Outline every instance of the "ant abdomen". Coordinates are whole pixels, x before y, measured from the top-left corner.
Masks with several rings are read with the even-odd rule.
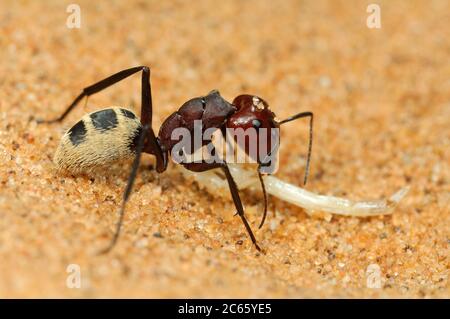
[[[135,154],[135,150],[137,145],[142,127],[141,122],[132,111],[122,108],[114,107],[91,113],[86,115],[63,135],[59,146],[54,157],[54,162],[58,168],[74,172],[88,171],[94,167],[101,166],[117,161]]]

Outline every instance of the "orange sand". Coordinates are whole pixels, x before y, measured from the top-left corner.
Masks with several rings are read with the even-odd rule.
[[[66,3],[59,1],[22,1],[1,0],[0,8],[0,297],[440,297],[449,298],[450,190],[450,7],[448,1],[376,1],[381,5],[382,29],[366,28],[366,1],[114,1],[79,1],[82,17],[81,29],[67,29]],[[129,171],[128,164],[88,176],[58,175],[51,160],[62,132],[87,112],[113,105],[134,107],[138,111],[140,100],[139,75],[89,99],[87,107],[80,106],[63,124],[37,126],[32,117],[52,118],[60,114],[82,88],[121,69],[142,64],[151,66],[155,128],[186,100],[218,88],[228,100],[241,93],[255,93],[265,98],[280,118],[308,109],[315,113],[315,135],[309,191],[357,199],[386,197],[407,184],[411,190],[392,216],[362,219],[335,216],[330,222],[308,217],[301,209],[272,198],[268,224],[255,234],[268,254],[260,256],[251,245],[229,198],[205,193],[171,166],[163,176],[147,169],[152,156],[146,156],[127,211],[122,235],[114,252],[102,257],[95,254],[108,243],[114,229],[116,214]],[[307,146],[307,120],[283,127],[280,178],[301,185]],[[248,215],[255,230],[260,218],[261,193],[245,191],[242,195]],[[80,265],[82,288],[73,290],[66,286],[68,264]],[[381,289],[368,288],[366,269],[371,263],[380,266]]]

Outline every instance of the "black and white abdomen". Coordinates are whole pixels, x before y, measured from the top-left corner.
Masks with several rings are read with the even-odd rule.
[[[114,107],[91,113],[86,115],[63,135],[59,146],[54,157],[54,162],[59,169],[63,169],[75,172],[87,171],[97,166],[102,166],[127,157],[134,155],[137,144],[142,127],[140,121],[132,111],[122,108]]]

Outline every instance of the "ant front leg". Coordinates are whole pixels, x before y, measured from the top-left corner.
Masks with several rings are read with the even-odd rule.
[[[222,168],[225,173],[227,179],[231,194],[237,210],[238,210],[238,214],[241,218],[248,233],[255,247],[258,251],[261,251],[261,249],[257,243],[256,239],[247,220],[246,219],[244,214],[244,210],[242,204],[239,194],[238,188],[229,170],[228,166],[225,163]]]
[[[236,184],[226,163],[211,163],[201,162],[199,163],[183,163],[183,166],[187,169],[196,172],[201,172],[213,169],[220,168],[224,171],[229,187],[232,197],[234,203],[237,210],[237,213],[240,217],[255,247],[258,251],[262,251],[258,244],[251,228],[244,214],[244,211],[241,199],[240,200],[239,192],[238,188]]]

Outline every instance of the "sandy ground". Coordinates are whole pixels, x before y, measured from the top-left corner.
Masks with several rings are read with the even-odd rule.
[[[369,29],[366,25],[366,1],[250,1],[170,1],[81,1],[81,29],[66,28],[67,3],[60,1],[0,1],[0,297],[428,297],[449,297],[450,189],[450,7],[448,1],[380,1],[382,29]],[[89,99],[87,106],[81,105],[64,123],[38,126],[33,117],[52,118],[60,114],[82,88],[121,69],[143,64],[151,66],[155,128],[186,100],[218,88],[228,100],[241,93],[255,93],[265,98],[280,118],[305,110],[313,111],[316,119],[311,174],[307,190],[355,199],[384,198],[407,184],[412,189],[391,216],[368,218],[335,217],[330,221],[308,217],[301,209],[272,198],[268,224],[255,234],[268,254],[258,254],[251,245],[229,197],[203,191],[171,165],[162,176],[148,169],[152,158],[146,155],[127,210],[122,237],[112,253],[102,256],[95,255],[111,238],[118,208],[129,171],[129,162],[94,174],[74,176],[58,174],[51,160],[62,133],[87,112],[113,105],[129,106],[139,112],[140,94],[139,75]],[[307,146],[307,120],[283,127],[280,178],[301,186]],[[252,227],[257,227],[262,208],[260,192],[245,191],[242,195]],[[69,288],[67,284],[71,263],[80,266],[81,288]],[[381,289],[367,287],[368,266],[379,267]]]

